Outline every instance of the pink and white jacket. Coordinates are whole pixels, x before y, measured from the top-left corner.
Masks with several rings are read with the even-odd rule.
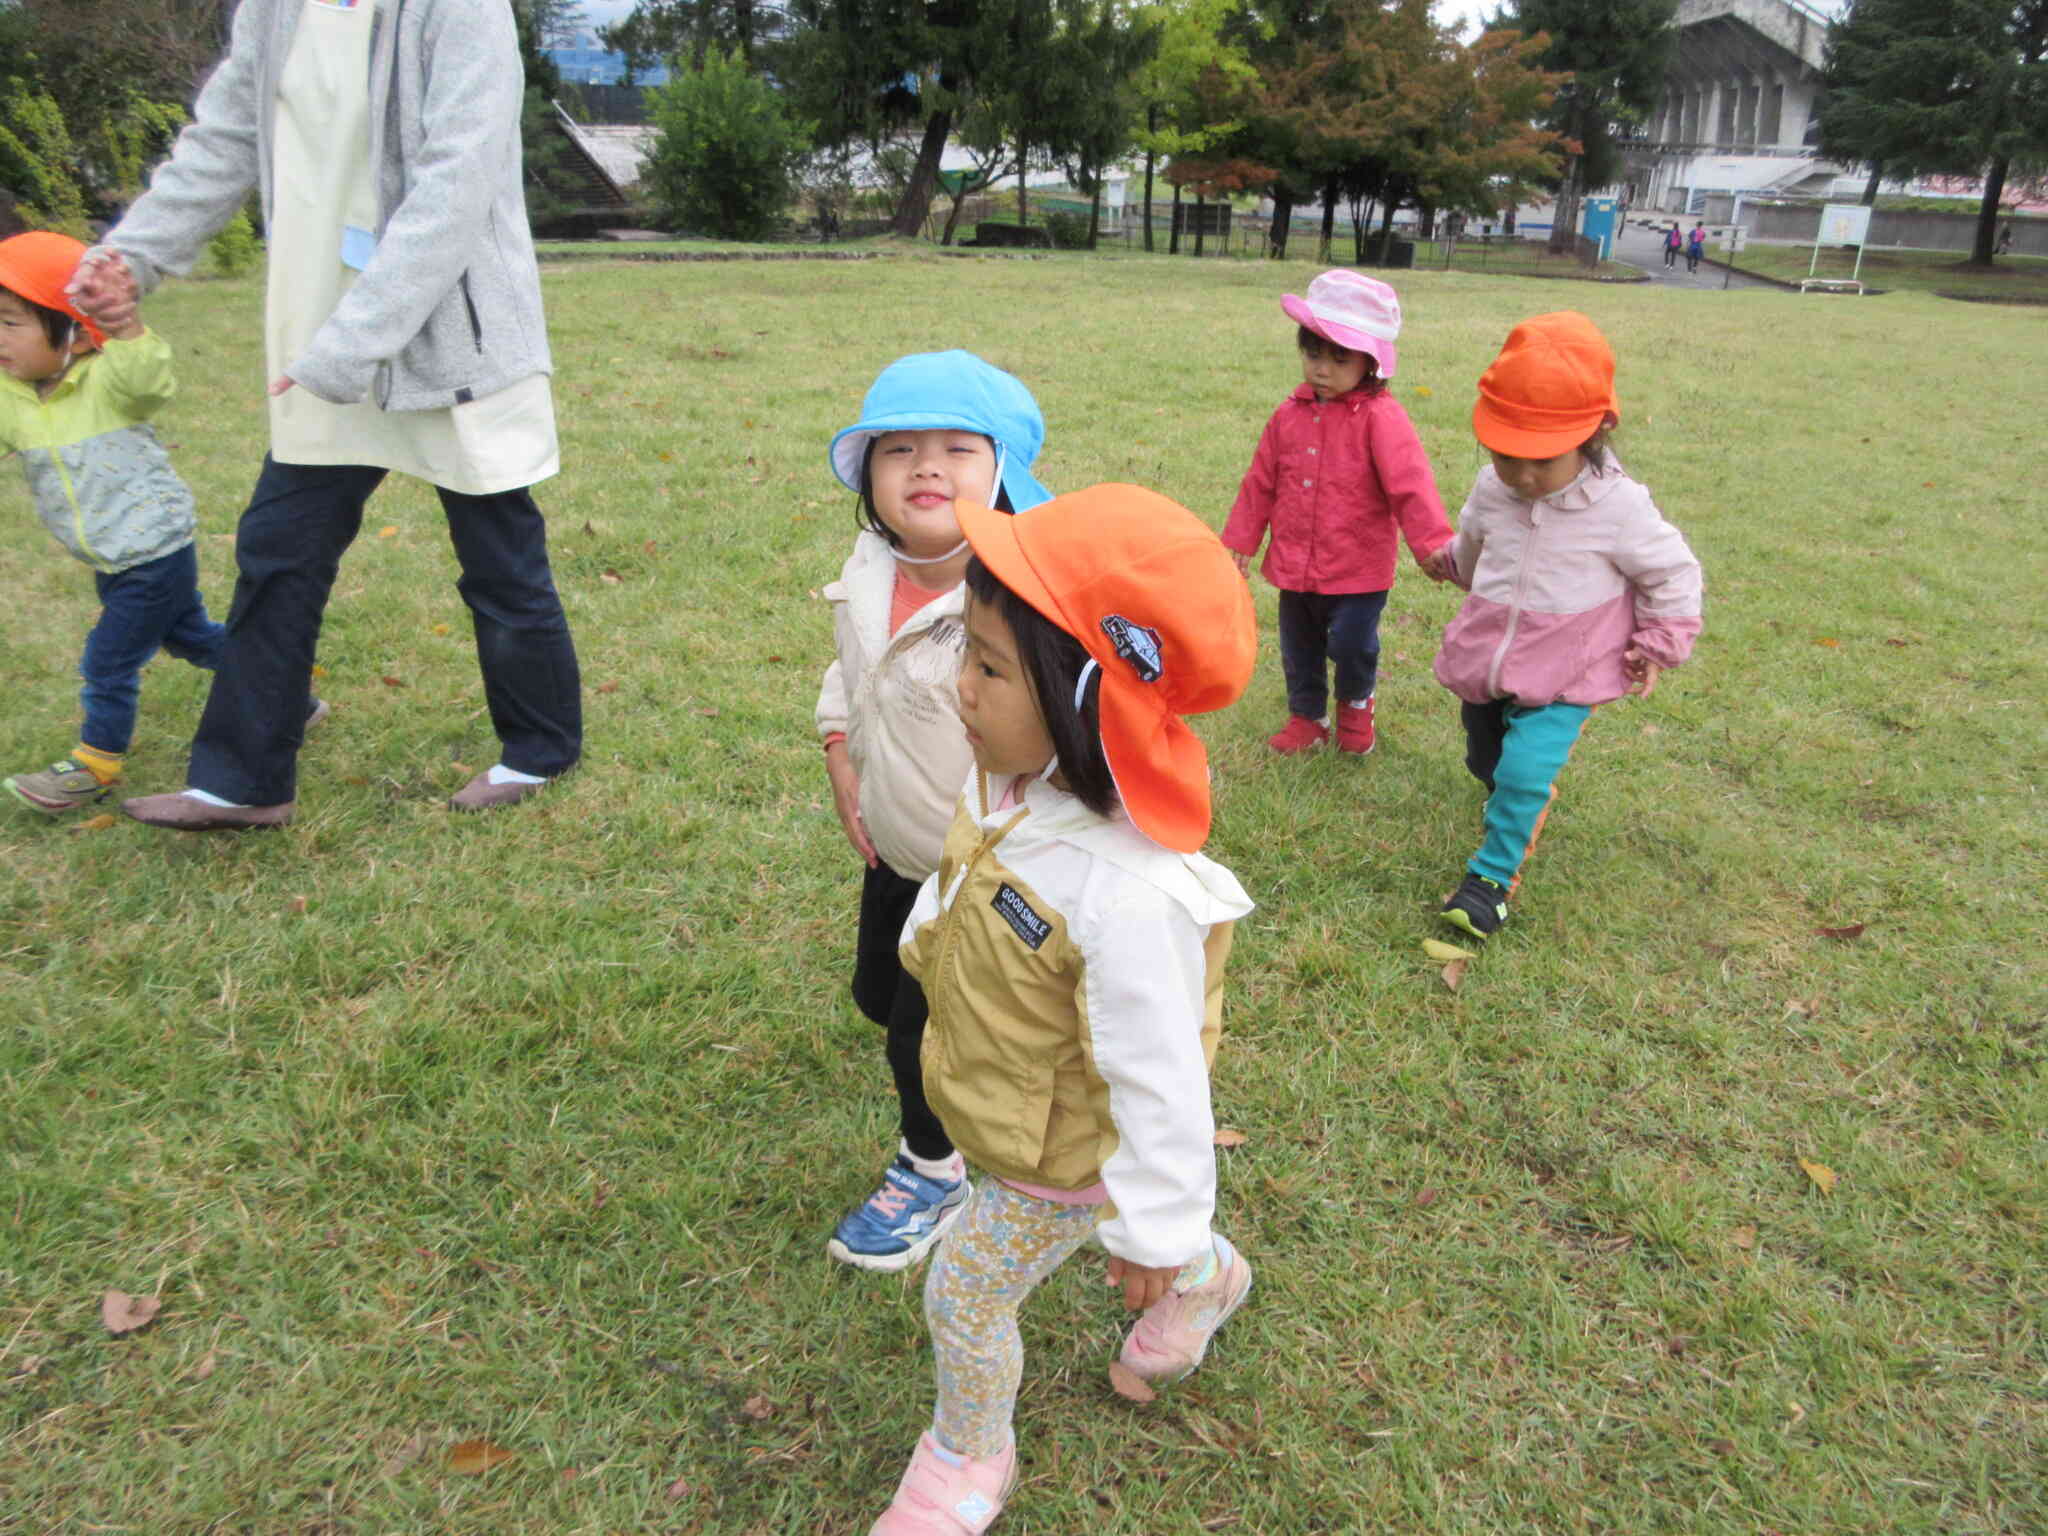
[[[1397,527],[1419,560],[1451,541],[1451,531],[1426,455],[1404,408],[1388,393],[1355,391],[1322,403],[1306,382],[1279,405],[1264,430],[1221,537],[1226,548],[1254,555],[1270,529],[1271,539],[1261,572],[1275,587],[1288,591],[1339,594],[1388,591],[1393,585],[1398,555]]]
[[[1461,513],[1453,551],[1457,582],[1471,593],[1446,629],[1433,669],[1438,680],[1463,700],[1480,704],[1505,697],[1530,708],[1558,702],[1597,705],[1622,696],[1628,684],[1623,653],[1637,647],[1661,668],[1685,662],[1701,629],[1702,569],[1680,532],[1663,518],[1644,486],[1629,478],[1610,454],[1604,471],[1588,466],[1570,485],[1534,503],[1513,495],[1490,466],[1483,468]]]

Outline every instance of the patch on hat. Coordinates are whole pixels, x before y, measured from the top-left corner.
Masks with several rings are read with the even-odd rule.
[[[1110,640],[1118,656],[1127,662],[1145,683],[1154,683],[1163,675],[1162,652],[1159,633],[1156,629],[1136,624],[1117,614],[1110,614],[1101,619],[1101,628]]]

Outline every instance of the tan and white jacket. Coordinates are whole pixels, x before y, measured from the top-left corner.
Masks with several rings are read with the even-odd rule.
[[[891,636],[888,627],[897,568],[890,544],[872,531],[861,531],[839,579],[822,590],[833,605],[837,656],[825,673],[814,714],[820,738],[844,732],[850,759],[860,778],[860,813],[880,858],[906,880],[923,880],[934,871],[972,755],[958,713],[957,676],[965,646],[964,584],[930,601]]]
[[[1040,779],[1027,784],[1022,804],[991,811],[1011,781],[976,773],[960,801],[938,870],[922,887],[905,929],[902,963],[922,983],[931,1008],[922,1051],[925,1090],[935,1111],[971,1161],[1003,1179],[1074,1192],[1105,1184],[1111,1204],[1099,1235],[1110,1254],[1146,1266],[1178,1265],[1197,1254],[1210,1232],[1216,1196],[1209,1069],[1220,1036],[1223,980],[1234,924],[1253,907],[1231,872],[1200,854],[1174,853],[1150,841],[1120,814],[1106,819]]]

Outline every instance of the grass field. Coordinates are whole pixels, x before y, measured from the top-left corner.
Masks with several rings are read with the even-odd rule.
[[[0,817],[0,1532],[861,1533],[882,1507],[930,1407],[918,1281],[848,1273],[823,1257],[831,1223],[880,1173],[893,1124],[878,1036],[845,999],[859,871],[834,822],[809,710],[831,644],[824,603],[853,526],[823,453],[879,365],[904,351],[968,345],[1032,383],[1050,419],[1045,481],[1141,480],[1221,521],[1265,416],[1299,375],[1278,300],[1313,271],[1235,262],[901,258],[851,264],[571,264],[546,270],[567,471],[541,492],[585,671],[589,755],[576,775],[517,812],[454,820],[443,799],[494,752],[436,504],[412,484],[382,490],[344,567],[321,650],[332,720],[304,753],[299,820],[280,834],[198,837]],[[2048,315],[1897,294],[1872,304],[1413,272],[1397,382],[1454,508],[1475,470],[1471,385],[1514,320],[1567,302],[1593,313],[1619,348],[1623,459],[1688,534],[1708,570],[1708,628],[1693,664],[1591,722],[1509,925],[1452,992],[1419,948],[1478,831],[1454,705],[1428,673],[1454,594],[1406,571],[1389,606],[1376,754],[1280,762],[1262,744],[1284,712],[1270,624],[1251,694],[1203,724],[1217,774],[1216,854],[1261,904],[1240,929],[1215,1100],[1245,1143],[1221,1155],[1222,1222],[1258,1266],[1258,1290],[1195,1378],[1147,1409],[1114,1397],[1104,1377],[1122,1323],[1092,1258],[1070,1264],[1029,1307],[1012,1533],[2029,1533],[2048,1529],[2044,928],[2044,503],[2038,474]],[[206,592],[225,609],[234,518],[263,448],[258,282],[175,285],[147,314],[180,350],[186,389],[161,426],[201,498]],[[46,764],[75,739],[75,662],[92,595],[10,480],[0,487],[0,748],[8,771]],[[132,791],[176,787],[205,679],[166,659],[148,671]],[[99,1318],[106,1289],[162,1298],[148,1330],[113,1338]]]
[[[1964,264],[1966,258],[1958,252],[1883,248],[1863,252],[1859,276],[1867,286],[1888,291],[1908,291],[1995,302],[2048,305],[2048,259],[2014,254],[1998,257],[1990,270]],[[1746,245],[1733,261],[1737,269],[1793,283],[1809,276],[1847,278],[1858,271],[1854,248],[1823,247],[1816,267],[1812,244],[1750,244]],[[1727,259],[1718,241],[1710,243],[1708,252],[1718,260]]]

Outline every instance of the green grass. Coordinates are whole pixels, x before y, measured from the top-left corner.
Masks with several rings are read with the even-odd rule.
[[[823,455],[879,365],[907,350],[969,345],[1030,381],[1048,411],[1047,482],[1144,481],[1221,521],[1264,418],[1299,375],[1278,300],[1310,267],[1060,259],[549,267],[566,474],[541,490],[589,688],[586,766],[518,812],[457,821],[441,802],[493,750],[437,508],[415,485],[387,486],[345,564],[321,646],[333,719],[303,756],[300,819],[281,834],[202,838],[0,819],[0,1532],[864,1532],[930,1409],[917,1281],[846,1273],[822,1256],[829,1226],[880,1170],[892,1121],[878,1034],[845,1001],[858,871],[834,823],[808,711],[831,642],[821,601],[853,526]],[[1419,948],[1478,831],[1454,708],[1428,667],[1455,594],[1405,573],[1389,608],[1376,754],[1279,762],[1261,745],[1284,707],[1270,642],[1246,700],[1202,724],[1217,772],[1217,855],[1261,904],[1240,930],[1216,1104],[1248,1140],[1222,1157],[1222,1222],[1258,1266],[1258,1289],[1200,1374],[1151,1409],[1114,1398],[1103,1376],[1121,1325],[1094,1258],[1074,1262],[1027,1309],[1022,1484],[1000,1531],[2026,1533],[2048,1528],[2044,1209],[2044,531],[2035,461],[2048,364],[2044,316],[1898,293],[1873,305],[1418,272],[1398,277],[1407,318],[1398,384],[1454,507],[1474,472],[1471,385],[1514,320],[1568,303],[1594,315],[1621,349],[1622,453],[1705,560],[1709,625],[1694,663],[1591,723],[1509,926],[1452,993]],[[177,285],[148,311],[181,352],[185,391],[160,424],[201,498],[206,592],[225,608],[233,521],[262,451],[259,283]],[[9,481],[0,491],[0,748],[10,769],[43,765],[73,741],[76,656],[93,598]],[[167,659],[151,667],[129,779],[137,793],[177,785],[204,679]],[[114,1340],[97,1320],[105,1288],[164,1298],[152,1329]],[[516,1455],[481,1478],[450,1470],[450,1447],[483,1436]],[[1824,1196],[1798,1159],[1840,1174]]]
[[[2048,258],[2011,254],[1998,257],[1990,270],[1968,264],[1965,255],[1952,251],[1905,249],[1871,249],[1863,253],[1859,278],[1871,288],[2013,303],[2048,304]],[[1794,283],[1808,276],[1848,278],[1858,270],[1854,248],[1823,247],[1816,268],[1812,244],[1750,244],[1735,258],[1736,269]],[[1710,242],[1708,250],[1716,259],[1726,259],[1718,242]]]

